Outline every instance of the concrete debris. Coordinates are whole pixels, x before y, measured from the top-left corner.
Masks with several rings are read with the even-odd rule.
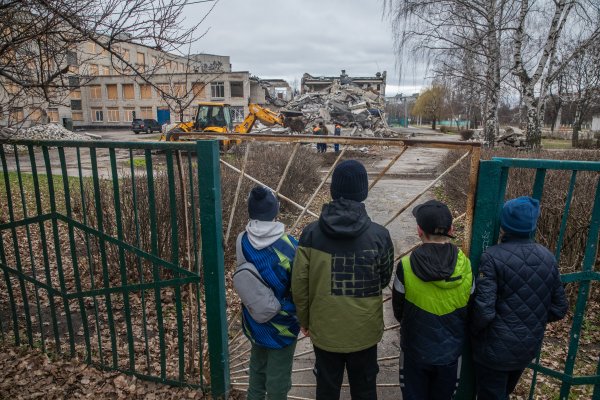
[[[496,138],[496,143],[501,145],[513,147],[523,148],[528,147],[528,144],[526,136],[521,129],[513,127],[508,127],[504,129],[504,133],[497,139]]]
[[[16,129],[8,127],[4,127],[0,128],[0,141],[21,140],[90,140],[93,138],[89,135],[70,131],[62,126],[57,124],[50,123],[48,124],[41,124],[28,128]],[[5,151],[12,151],[12,146],[6,145],[4,147]]]
[[[382,96],[370,90],[364,90],[352,84],[341,84],[337,81],[322,91],[308,93],[295,97],[281,111],[298,111],[303,113],[303,117],[307,129],[306,133],[311,134],[312,125],[322,122],[326,124],[339,124],[343,127],[358,129],[351,134],[358,136],[381,137],[397,137],[397,133],[389,128],[385,120],[384,109],[385,105]]]

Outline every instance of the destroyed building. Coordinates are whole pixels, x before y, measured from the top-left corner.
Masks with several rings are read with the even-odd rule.
[[[375,76],[367,77],[352,77],[347,74],[345,70],[341,70],[341,74],[338,76],[321,76],[315,77],[308,73],[304,74],[301,81],[301,94],[321,91],[325,89],[335,81],[339,81],[343,85],[353,85],[365,90],[371,90],[384,97],[385,97],[386,79],[386,71],[376,73]]]

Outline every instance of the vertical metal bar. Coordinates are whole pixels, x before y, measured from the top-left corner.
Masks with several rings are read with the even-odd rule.
[[[122,286],[127,286],[127,268],[123,246],[123,230],[119,183],[115,149],[111,147],[109,154],[113,187],[115,214],[117,233],[117,238],[120,242],[118,246],[119,265],[120,269],[121,281]],[[124,307],[128,347],[129,367],[132,372],[135,371],[135,358],[133,334],[131,319],[131,313],[129,292],[127,289],[123,294]]]
[[[477,190],[479,166],[481,154],[481,150],[480,147],[472,147],[471,150],[470,166],[469,181],[469,191],[467,195],[465,226],[465,234],[463,244],[463,250],[467,257],[470,253],[474,212],[476,191]]]
[[[17,145],[13,145],[13,149],[14,153],[16,170],[18,178],[19,188],[23,212],[23,218],[28,218],[27,200],[26,199],[23,181],[20,165],[20,160]],[[39,289],[37,284],[34,284],[34,292],[37,311],[37,316],[40,333],[40,339],[42,351],[46,352],[45,341],[45,335],[43,329],[43,324],[39,294]],[[37,275],[35,265],[36,265],[31,236],[31,230],[29,224],[25,226],[27,235],[28,249],[30,255],[31,271],[33,279],[37,281]]]
[[[150,222],[151,254],[158,256],[158,240],[157,223],[153,167],[151,150],[146,150],[145,154],[149,204]],[[166,380],[166,361],[163,316],[160,288],[156,285],[154,289],[155,298],[159,339],[160,363],[160,372],[162,381]],[[155,285],[161,280],[159,267],[153,263],[153,278]]]
[[[206,300],[206,307],[211,380],[211,389],[214,398],[226,398],[230,389],[228,354],[227,325],[225,290],[221,196],[218,140],[197,141],[198,167],[198,185],[201,190],[200,195],[203,267],[204,271],[204,285]]]
[[[241,168],[240,176],[239,176],[232,206],[228,223],[224,242],[227,247],[227,243],[228,244],[232,226],[235,214],[237,202],[238,200],[242,182],[243,182],[244,174],[247,163],[250,146],[251,142],[247,142],[244,156]]]
[[[573,170],[571,176],[569,187],[565,204],[565,208],[563,214],[560,228],[556,246],[555,255],[557,262],[560,260],[560,256],[564,239],[564,236],[569,215],[571,203],[576,181],[577,170]]]
[[[72,214],[70,192],[69,177],[67,171],[64,148],[60,147],[58,149],[62,175],[65,206],[67,218],[72,219]],[[72,261],[75,283],[75,289],[79,294],[82,290],[80,276],[78,259],[73,224],[69,221],[68,228],[68,234],[70,245],[71,263]],[[83,298],[79,297],[78,302],[84,336],[86,351],[86,362],[91,363],[91,352],[90,335],[86,309]]]
[[[135,168],[132,148],[129,151],[129,158],[131,174],[132,198],[132,206],[134,214],[134,220],[136,236],[136,244],[137,248],[141,248],[140,228],[137,204],[137,192],[135,176]],[[146,313],[145,290],[141,289],[142,321],[142,329],[144,336],[144,348],[146,359],[147,373],[150,373],[150,358],[148,344],[148,338]],[[136,256],[139,277],[140,283],[144,284],[144,273],[140,256]]]
[[[533,198],[538,200],[541,202],[546,174],[546,169],[544,168],[540,168],[536,170],[535,178],[533,187],[532,196]]]
[[[77,146],[76,150],[78,171],[82,210],[82,219],[84,225],[88,225],[87,210],[85,194],[84,181],[82,169],[81,154],[80,148]],[[104,366],[104,356],[102,344],[101,331],[99,319],[98,304],[96,296],[92,296],[94,308],[94,316],[98,347],[98,353],[101,365]],[[90,246],[89,232],[84,232],[86,248],[86,254],[88,262],[91,290],[96,289],[94,274],[95,274],[94,262],[92,256]]]
[[[90,155],[94,193],[94,199],[97,223],[97,231],[104,233],[103,216],[100,183],[98,173],[98,167],[96,149],[90,147]],[[105,293],[105,300],[107,309],[108,325],[111,343],[112,363],[114,368],[118,368],[118,351],[116,339],[113,310],[112,309],[112,302],[110,293]],[[105,241],[102,237],[98,237],[103,276],[103,287],[106,289],[110,288],[110,284]]]
[[[194,254],[194,266],[193,271],[197,274],[199,278],[198,282],[200,282],[200,262],[201,258],[199,245],[201,241],[197,221],[199,221],[199,214],[196,213],[197,208],[195,204],[195,189],[192,156],[188,151],[188,170],[190,186],[190,203],[192,212],[191,221],[192,219],[193,241],[192,239]],[[204,375],[202,367],[204,362],[203,357],[202,324],[200,298],[200,284],[193,284],[189,290],[194,290],[196,311],[196,319],[198,322],[197,339],[199,356],[198,361],[200,376],[200,385],[204,388]],[[195,327],[191,326],[193,330]],[[195,336],[193,333],[190,334]]]
[[[377,176],[372,182],[369,186],[368,190],[370,190],[384,177],[387,172],[396,162],[404,153],[408,148],[407,146],[403,146],[400,150],[400,151],[386,166]]]
[[[564,372],[567,376],[571,376],[573,372],[581,334],[581,329],[587,303],[590,285],[590,280],[580,281],[578,295],[575,308],[573,322],[570,334],[570,338],[569,347]],[[593,209],[588,232],[583,262],[583,272],[592,272],[598,251],[598,246],[600,227],[600,177],[597,184]],[[560,399],[567,399],[570,393],[571,383],[567,382],[563,382],[561,386],[560,395]]]
[[[473,270],[473,276],[477,275],[479,263],[482,254],[486,248],[496,243],[494,238],[497,234],[495,220],[497,219],[498,205],[502,203],[502,199],[498,196],[501,189],[501,163],[498,161],[481,161],[479,169],[479,176],[475,201],[475,208],[474,217],[472,225],[472,233],[470,259]],[[462,361],[463,361],[460,380],[455,399],[458,400],[473,400],[475,392],[474,374],[470,347],[467,345],[463,354]]]
[[[2,144],[0,144],[0,158],[4,172],[4,179],[6,198],[6,204],[8,208],[9,220],[13,224],[16,220],[13,205],[12,196],[12,192],[6,160],[4,149]],[[29,303],[25,281],[21,274],[18,278],[24,310],[26,327],[26,333],[28,340],[29,346],[33,348],[33,340],[32,325],[29,307]],[[19,273],[23,273],[19,243],[19,239],[17,234],[17,230],[14,226],[9,230],[11,231],[16,268]]]
[[[499,187],[498,199],[497,208],[497,212],[496,216],[498,217],[501,213],[505,200],[507,185],[509,174],[509,168],[505,168],[503,167],[501,171]],[[500,226],[500,219],[495,217],[495,230],[494,228],[495,233],[493,237],[493,244],[496,244],[498,242]]]
[[[75,346],[73,329],[69,302],[67,296],[67,290],[64,275],[61,250],[61,243],[58,228],[58,220],[56,217],[57,212],[54,185],[54,179],[52,174],[51,163],[48,147],[46,146],[42,146],[42,150],[46,166],[47,181],[48,185],[48,190],[51,212],[53,214],[52,223],[52,227],[54,244],[56,261],[56,265],[59,277],[59,281],[65,314],[68,334],[69,334],[69,343],[71,355],[73,358],[75,355]]]
[[[4,269],[8,266],[5,254],[3,233],[0,229],[0,262],[2,263],[2,267],[8,294],[9,301],[11,309],[13,326],[13,330],[15,339],[15,343],[18,347],[21,344],[19,330],[16,307],[16,303],[14,297],[10,276],[7,269]],[[5,179],[9,176],[8,169],[3,162],[2,166]],[[4,147],[0,143],[0,155],[1,153],[4,160]]]
[[[42,215],[43,211],[41,199],[41,195],[39,183],[39,178],[37,172],[37,168],[34,150],[32,145],[28,145],[28,149],[33,181],[36,206],[36,212],[38,216]],[[47,286],[52,288],[53,286],[50,271],[50,266],[44,221],[39,223],[40,239],[41,243],[46,282]],[[47,295],[49,300],[53,331],[54,335],[56,352],[61,352],[60,337],[60,333],[58,328],[54,298],[54,293],[50,291],[47,291]]]
[[[290,231],[293,231],[301,220],[304,215],[323,186],[327,180],[331,175],[340,160],[345,153],[347,146],[345,146],[340,153],[328,171],[326,175],[322,180],[320,184],[314,191],[310,198],[306,204],[290,229]]]
[[[176,187],[174,170],[173,153],[170,149],[166,153],[166,158],[167,174],[169,190],[169,202],[171,221],[171,262],[175,265],[179,265],[179,249],[177,211]],[[181,295],[181,286],[177,283],[174,288],[175,294],[176,315],[178,340],[178,353],[179,381],[184,383],[185,364],[184,360],[185,350],[183,328],[183,317]],[[185,207],[185,198],[182,197],[183,206]],[[178,272],[175,276],[181,276]]]

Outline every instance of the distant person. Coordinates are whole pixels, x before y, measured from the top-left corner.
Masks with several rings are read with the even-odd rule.
[[[534,359],[542,344],[546,324],[564,318],[568,308],[555,257],[548,249],[533,240],[540,211],[539,201],[529,197],[520,197],[506,202],[503,207],[500,220],[501,230],[501,243],[486,249],[481,258],[471,319],[472,344],[475,367],[477,398],[481,400],[506,400],[514,390],[524,369]]]
[[[302,232],[292,272],[292,292],[301,328],[304,334],[311,337],[316,357],[315,370],[317,384],[316,399],[339,399],[344,372],[347,371],[352,399],[357,400],[377,399],[376,378],[379,370],[377,360],[377,345],[382,337],[384,327],[383,314],[382,291],[388,284],[393,270],[394,249],[388,230],[370,220],[363,202],[368,196],[368,180],[366,168],[357,160],[345,160],[334,169],[330,190],[333,201],[323,206],[319,220],[308,225]]]
[[[468,301],[473,291],[473,279],[470,261],[464,253],[450,241],[453,231],[451,212],[445,204],[436,200],[430,200],[414,208],[412,212],[416,219],[418,235],[422,242],[411,254],[403,257],[397,267],[392,294],[392,300],[394,315],[401,325],[400,382],[403,400],[450,400],[456,388],[460,371],[461,353],[468,336],[467,331]]]
[[[338,124],[336,124],[334,130],[334,136],[341,136],[341,126]],[[335,153],[339,153],[339,143],[335,143],[334,145],[334,149]]]
[[[315,124],[314,126],[313,124],[313,135],[318,136],[322,135],[322,131],[319,126]],[[318,154],[319,153],[322,153],[322,143],[317,143],[316,145]]]
[[[248,200],[248,212],[250,219],[244,232],[239,234],[236,244],[238,267],[234,275],[234,285],[243,302],[242,313],[243,331],[252,344],[249,368],[248,400],[268,399],[285,400],[291,387],[291,373],[297,338],[300,329],[296,315],[296,310],[290,294],[291,270],[298,242],[290,235],[285,233],[285,224],[275,221],[279,208],[279,202],[273,193],[265,187],[257,186],[250,193]]]
[[[323,122],[319,122],[319,128],[321,132],[321,135],[328,136],[329,134],[328,128],[326,126]],[[322,151],[320,152],[324,153],[326,152],[328,147],[327,143],[322,143]]]

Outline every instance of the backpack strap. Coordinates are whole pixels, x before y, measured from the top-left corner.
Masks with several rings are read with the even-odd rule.
[[[242,231],[238,236],[236,240],[236,258],[237,264],[235,265],[239,266],[243,264],[248,262],[243,253],[242,244],[242,239],[246,231]]]

